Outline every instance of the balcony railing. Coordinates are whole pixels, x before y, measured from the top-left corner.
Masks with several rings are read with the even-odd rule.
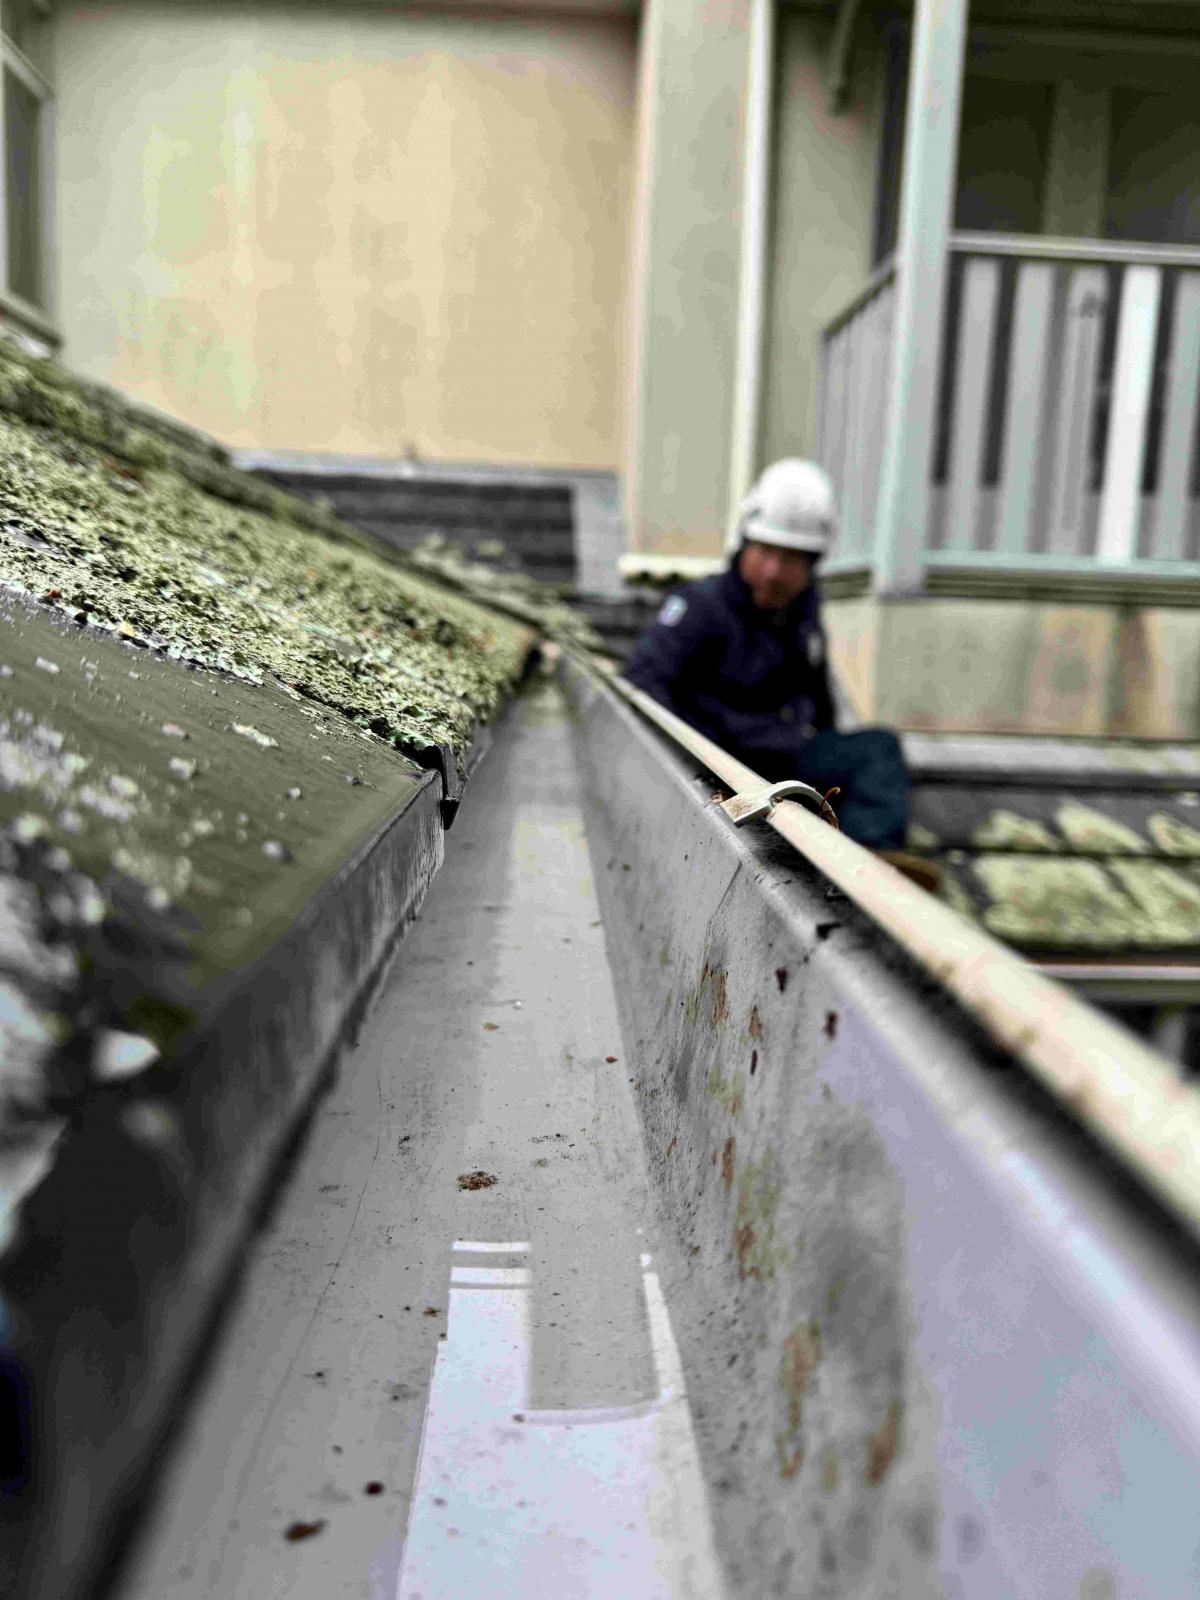
[[[836,553],[839,559],[868,558],[873,547],[873,532],[882,472],[896,279],[894,264],[889,260],[825,331],[823,338],[818,417],[818,457],[832,477],[839,494],[840,524]]]
[[[1200,250],[984,234],[952,236],[935,428],[923,544],[925,568],[1065,568],[1193,575],[1200,555],[1200,452],[1197,448],[1200,371]],[[851,560],[870,556],[886,431],[898,425],[885,417],[891,305],[896,292],[894,273],[881,271],[824,334],[821,450],[843,498],[843,529],[836,556]]]

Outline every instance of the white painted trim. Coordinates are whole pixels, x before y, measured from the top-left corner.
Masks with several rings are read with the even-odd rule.
[[[56,331],[60,320],[58,216],[56,171],[56,137],[55,102],[51,95],[42,101],[39,118],[40,204],[42,290],[47,330],[56,338],[62,338]]]
[[[52,99],[53,94],[52,86],[30,59],[12,40],[7,34],[1,34],[0,39],[0,49],[4,62],[25,85],[34,96],[40,100]]]
[[[893,280],[896,274],[896,260],[894,255],[885,259],[850,299],[826,324],[823,330],[823,340],[828,341],[870,301]]]
[[[1143,458],[1149,417],[1153,363],[1161,299],[1161,269],[1135,265],[1123,274],[1116,355],[1110,404],[1105,481],[1097,543],[1097,560],[1105,565],[1125,564],[1137,554]]]
[[[752,0],[749,31],[742,197],[742,215],[737,343],[729,480],[728,530],[734,529],[740,506],[755,476],[761,405],[761,385],[767,274],[767,242],[772,139],[775,0]]]
[[[649,405],[649,375],[647,358],[652,320],[652,300],[649,269],[651,224],[657,193],[658,124],[657,119],[665,0],[645,0],[638,22],[633,202],[631,225],[626,338],[627,364],[622,471],[624,516],[628,538],[638,539],[643,478],[641,457]]]
[[[1183,246],[1128,243],[1105,240],[972,232],[954,232],[949,235],[949,248],[956,253],[1012,257],[1032,260],[1047,259],[1121,265],[1173,266],[1193,268],[1200,267],[1200,246]]]
[[[876,525],[876,588],[883,594],[919,594],[922,584],[922,557],[927,537],[930,467],[942,346],[943,303],[947,276],[968,9],[967,0],[917,0],[909,74],[898,250],[898,282],[884,456]]]
[[[0,284],[7,293],[8,273],[8,224],[6,143],[4,135],[7,124],[6,115],[6,97],[3,67],[4,48],[0,46]]]
[[[7,190],[7,165],[2,134],[6,126],[2,75],[0,71],[0,286],[0,309],[29,330],[57,345],[63,340],[57,322],[57,246],[56,225],[54,95],[48,79],[6,34],[0,34],[0,64],[14,75],[38,102],[37,137],[39,250],[44,307],[33,304],[14,291],[8,283]]]
[[[653,581],[668,581],[675,578],[688,581],[704,577],[723,570],[727,563],[724,556],[671,555],[656,553],[628,552],[620,558],[619,567],[622,577],[628,580],[643,578]]]

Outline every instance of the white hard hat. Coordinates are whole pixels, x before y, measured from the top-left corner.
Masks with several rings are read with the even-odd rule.
[[[729,542],[732,551],[746,539],[820,556],[829,548],[836,530],[836,518],[832,483],[823,469],[812,461],[787,457],[766,468],[743,502]]]

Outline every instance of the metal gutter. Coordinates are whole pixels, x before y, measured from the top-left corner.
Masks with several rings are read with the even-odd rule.
[[[950,993],[979,1025],[1152,1190],[1195,1234],[1200,1235],[1200,1089],[1181,1083],[1170,1063],[976,927],[795,802],[784,800],[765,819],[768,825],[805,856]],[[612,674],[610,687],[671,739],[738,792],[766,786],[757,774],[637,689]]]
[[[919,919],[939,909],[820,823],[803,854],[763,830],[730,828],[703,759],[664,739],[653,721],[596,675],[566,661],[563,673],[588,800],[588,832],[628,1060],[658,1199],[683,1261],[662,1276],[683,1361],[731,1595],[912,1595],[1002,1600],[1028,1592],[1092,1596],[1190,1594],[1200,1548],[1189,1506],[1200,1484],[1200,1249],[1190,1235],[1044,1081],[994,1044],[963,1005],[829,878],[825,862],[841,850],[874,887]],[[1024,988],[1032,976],[1005,951],[1003,965]],[[1079,1009],[1045,980],[1067,1018]]]

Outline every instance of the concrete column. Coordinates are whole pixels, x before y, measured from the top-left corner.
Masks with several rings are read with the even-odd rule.
[[[941,348],[944,295],[947,273],[969,0],[916,0],[908,93],[897,264],[899,276],[888,421],[875,545],[875,586],[881,594],[912,594],[920,591]]]
[[[632,555],[714,557],[721,551],[729,500],[737,364],[740,269],[743,245],[742,202],[747,92],[752,40],[753,0],[646,0],[642,13],[639,100],[639,180],[636,186],[631,292],[631,382],[625,468]]]

